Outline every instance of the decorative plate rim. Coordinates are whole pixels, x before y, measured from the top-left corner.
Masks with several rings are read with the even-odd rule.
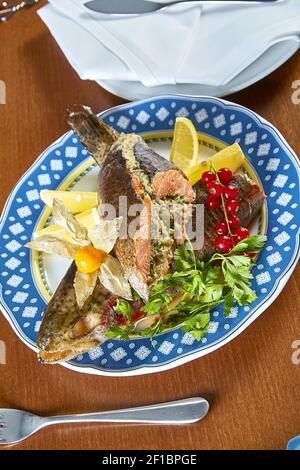
[[[286,284],[292,273],[300,256],[299,235],[300,230],[298,226],[298,230],[295,236],[295,248],[289,263],[281,274],[277,279],[272,289],[262,302],[254,309],[232,329],[211,345],[204,346],[201,350],[186,352],[184,355],[165,361],[161,364],[142,365],[128,369],[118,370],[109,369],[105,370],[99,368],[99,366],[74,364],[67,362],[59,363],[64,367],[78,372],[96,375],[107,376],[128,376],[141,375],[168,370],[174,368],[201,357],[219,348],[232,340],[241,333],[260,315],[269,307],[278,296]],[[255,112],[243,106],[224,99],[207,96],[177,95],[165,95],[132,102],[112,107],[98,114],[100,117],[104,117],[114,111],[124,109],[136,105],[140,105],[145,103],[170,99],[185,101],[197,101],[215,103],[224,109],[230,108],[241,111],[256,121],[259,126],[270,131],[280,142],[292,158],[300,181],[300,163],[295,153],[281,133],[269,122]],[[74,132],[68,131],[56,140],[45,149],[22,176],[13,188],[7,199],[2,211],[0,218],[0,232],[6,219],[7,213],[14,201],[14,196],[23,183],[27,176],[46,158],[48,154],[70,137]],[[26,337],[20,327],[17,323],[14,316],[7,307],[0,291],[0,309],[7,320],[19,338],[28,346],[36,352],[37,348],[35,344],[30,338]],[[73,172],[80,163],[73,168]]]

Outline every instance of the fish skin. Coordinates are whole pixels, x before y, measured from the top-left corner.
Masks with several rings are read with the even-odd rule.
[[[233,177],[231,184],[235,185],[238,189],[238,194],[237,199],[239,204],[239,208],[236,215],[239,217],[241,226],[248,227],[258,214],[264,203],[266,197],[260,186],[247,176],[242,174],[238,174]],[[206,259],[214,253],[215,249],[215,240],[217,236],[215,229],[216,224],[224,220],[224,216],[223,209],[220,207],[210,211],[205,208],[204,217],[204,236],[203,247],[195,252],[199,259]],[[196,193],[196,204],[205,204],[208,195],[205,189],[205,186],[200,179],[194,186]]]
[[[176,169],[175,165],[155,152],[140,138],[138,142],[135,145],[135,151],[136,159],[139,164],[141,169],[144,173],[148,175],[149,179],[152,180],[158,172],[164,172],[170,169]]]
[[[117,218],[121,215],[119,201],[119,195],[127,197],[127,206],[142,205],[147,209],[144,205],[143,199],[136,189],[136,184],[126,166],[126,162],[121,151],[109,152],[103,164],[99,173],[98,184],[98,194],[102,205],[110,204],[115,208]],[[146,300],[148,295],[147,279],[150,268],[150,253],[151,247],[148,243],[144,248],[144,254],[149,260],[149,266],[141,270],[137,265],[137,257],[138,241],[127,236],[123,240],[122,236],[117,240],[114,249],[115,253],[121,264],[128,280],[134,289]],[[134,217],[127,216],[127,225],[133,221]],[[124,227],[124,223],[121,229],[121,233],[123,233]],[[147,230],[150,231],[150,224]]]

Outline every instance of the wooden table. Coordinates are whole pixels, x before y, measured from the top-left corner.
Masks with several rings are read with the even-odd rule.
[[[152,427],[108,425],[94,425],[64,426],[46,429],[20,445],[18,449],[276,449],[284,449],[288,439],[300,432],[300,365],[293,365],[291,360],[293,340],[300,339],[300,308],[300,270],[298,266],[280,297],[261,317],[236,339],[214,353],[175,369],[161,373],[129,378],[112,378],[82,375],[58,366],[43,366],[38,364],[34,353],[19,340],[4,318],[0,316],[0,340],[5,340],[7,348],[7,365],[0,365],[0,407],[19,408],[42,414],[86,412],[138,405],[199,395],[206,397],[211,402],[211,411],[203,422],[185,427]],[[72,103],[87,103],[99,111],[118,104],[123,100],[111,95],[92,82],[80,80],[68,63],[46,28],[32,8],[16,15],[6,24],[0,25],[1,44],[0,79],[7,83],[7,105],[0,105],[0,151],[1,161],[0,186],[1,208],[15,183],[45,148],[67,130],[64,118],[66,108]],[[300,153],[300,106],[291,103],[292,82],[300,78],[300,55],[295,55],[291,60],[266,79],[244,91],[229,98],[254,110],[270,121],[282,132],[296,152]]]

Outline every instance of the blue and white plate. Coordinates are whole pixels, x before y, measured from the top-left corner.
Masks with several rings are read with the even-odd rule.
[[[278,296],[295,268],[299,255],[299,239],[300,213],[299,209],[300,167],[297,157],[279,132],[269,123],[244,107],[220,99],[204,97],[165,96],[119,106],[103,112],[101,118],[121,132],[140,132],[156,150],[167,157],[176,116],[188,116],[195,124],[199,133],[201,154],[204,158],[235,142],[240,144],[248,160],[245,170],[260,182],[267,196],[267,202],[252,231],[267,233],[268,241],[253,270],[255,289],[259,298],[250,306],[233,308],[229,317],[224,320],[221,309],[212,312],[208,334],[199,342],[189,334],[177,329],[156,336],[153,348],[148,338],[138,338],[128,342],[110,340],[86,354],[64,364],[68,368],[81,372],[103,375],[136,375],[169,369],[209,353],[225,344],[239,334],[264,311]],[[36,338],[44,309],[68,266],[64,260],[47,255],[38,255],[29,251],[24,244],[31,239],[33,231],[44,227],[49,221],[49,210],[45,209],[39,197],[39,190],[46,189],[94,190],[96,186],[97,168],[92,159],[72,132],[68,132],[49,147],[37,160],[16,185],[7,202],[2,215],[0,229],[1,250],[0,261],[0,298],[1,310],[19,337],[31,348],[36,350]]]

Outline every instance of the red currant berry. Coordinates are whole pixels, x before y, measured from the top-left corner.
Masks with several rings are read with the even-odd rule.
[[[238,190],[236,186],[232,185],[228,184],[230,185],[224,187],[223,192],[224,197],[228,200],[232,200],[236,198],[238,194]]]
[[[235,239],[237,243],[248,237],[249,237],[249,230],[246,228],[242,227],[238,227],[232,231],[235,237]]]
[[[207,190],[211,196],[216,197],[220,197],[222,193],[223,189],[221,184],[216,181],[212,181],[207,184]]]
[[[227,214],[231,216],[232,215],[236,213],[238,209],[238,202],[235,200],[230,200],[225,203],[225,207]]]
[[[226,235],[222,235],[218,236],[215,242],[215,247],[218,252],[222,253],[226,253],[230,251],[233,247],[233,243],[230,237]]]
[[[209,196],[206,201],[206,205],[207,209],[211,210],[216,208],[220,206],[221,204],[221,198],[219,197],[217,198],[213,196]]]
[[[210,171],[207,171],[203,173],[201,179],[203,183],[208,184],[208,183],[216,180],[216,174]]]
[[[228,168],[221,168],[217,173],[219,179],[221,183],[225,185],[231,182],[233,176],[232,171]]]
[[[228,219],[229,226],[232,228],[236,228],[239,224],[239,218],[236,214],[232,214]]]
[[[228,232],[228,228],[226,222],[221,222],[217,224],[216,223],[215,229],[218,235],[226,235]]]

